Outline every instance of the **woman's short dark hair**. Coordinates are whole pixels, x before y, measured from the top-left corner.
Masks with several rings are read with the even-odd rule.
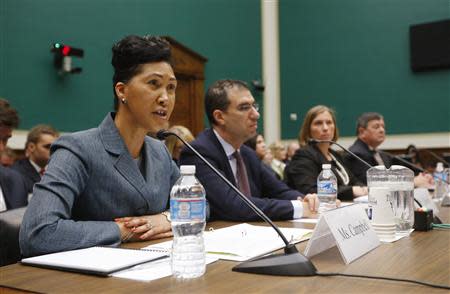
[[[125,37],[112,46],[112,59],[111,63],[114,68],[113,82],[114,102],[114,109],[117,110],[118,106],[117,96],[115,90],[115,85],[119,82],[127,83],[130,80],[140,71],[140,65],[153,62],[160,62],[162,61],[170,63],[171,54],[170,43],[166,40],[157,36],[142,36],[130,35]]]
[[[230,103],[228,96],[228,90],[235,87],[239,89],[244,89],[249,90],[248,85],[244,81],[227,79],[222,79],[224,80],[219,80],[212,84],[208,89],[205,96],[205,111],[209,121],[211,125],[216,123],[214,118],[213,113],[216,109],[223,111],[227,109]]]

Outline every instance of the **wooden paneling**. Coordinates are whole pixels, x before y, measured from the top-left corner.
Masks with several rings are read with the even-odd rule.
[[[190,129],[194,136],[204,129],[204,69],[207,59],[199,54],[170,37],[164,37],[171,43],[172,49],[172,64],[178,83],[176,94],[176,100],[175,107],[170,120],[170,125],[182,125]]]

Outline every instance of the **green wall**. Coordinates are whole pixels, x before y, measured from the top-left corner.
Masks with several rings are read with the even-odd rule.
[[[209,59],[206,65],[206,87],[217,79],[230,77],[249,81],[260,78],[261,72],[261,63],[260,0],[53,0],[0,0],[0,97],[6,98],[19,110],[22,122],[19,128],[27,129],[38,123],[49,123],[63,131],[73,131],[97,126],[107,112],[112,109],[112,84],[111,47],[113,43],[128,34],[145,34],[168,35],[201,54]],[[73,65],[82,67],[83,71],[80,75],[58,76],[53,66],[53,57],[50,52],[51,44],[56,41],[85,49],[85,57],[81,59],[73,58]]]
[[[0,0],[0,97],[6,97],[19,110],[22,121],[20,128],[27,129],[38,123],[49,123],[66,132],[95,127],[112,107],[111,64],[111,44],[128,34],[150,34],[169,35],[207,58],[205,87],[220,78],[235,78],[248,81],[261,78],[261,33],[260,0]],[[281,105],[282,139],[295,138],[306,111],[313,105],[324,104],[334,107],[338,115],[338,125],[342,135],[354,135],[354,121],[360,113],[366,111],[379,111],[385,115],[389,134],[450,131],[450,70],[412,74],[409,65],[409,25],[442,19],[450,17],[450,0],[280,0]],[[58,77],[52,63],[51,44],[56,41],[85,49],[85,58],[73,59],[74,65],[83,67],[83,74]],[[298,114],[298,121],[290,121],[288,115],[293,112]],[[261,94],[254,92],[255,98],[261,102]]]
[[[308,109],[317,104],[324,104],[332,107],[337,111],[338,125],[342,135],[355,135],[355,120],[361,112],[376,111],[384,114],[387,128],[389,134],[450,131],[450,70],[420,73],[414,73],[410,70],[409,59],[409,25],[418,23],[450,18],[450,0],[280,0],[281,110],[283,138],[296,138],[305,114]],[[288,115],[293,112],[298,113],[298,121],[290,121]]]

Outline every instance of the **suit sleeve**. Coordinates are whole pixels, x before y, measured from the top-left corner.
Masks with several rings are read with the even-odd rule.
[[[98,245],[111,245],[116,246],[120,244],[120,231],[117,225],[112,221],[76,221],[72,219],[71,213],[75,200],[81,194],[89,179],[89,163],[83,156],[82,148],[77,147],[75,141],[71,140],[70,144],[65,144],[67,148],[59,148],[53,153],[46,173],[41,182],[35,185],[34,193],[24,217],[21,227],[19,238],[22,255],[30,256],[93,246]]]
[[[287,184],[277,178],[274,172],[267,166],[258,160],[258,169],[260,172],[261,191],[263,195],[253,195],[261,198],[266,197],[282,199],[289,200],[296,200],[300,196],[304,196],[302,193],[289,187]]]
[[[211,219],[217,219],[235,221],[254,221],[261,220],[259,216],[241,200],[237,193],[230,188],[204,163],[193,153],[190,150],[184,149],[181,158],[181,164],[191,164],[196,166],[196,176],[205,188],[211,211]],[[293,215],[293,207],[290,200],[249,197],[252,202],[270,218],[273,220],[283,220],[292,219]],[[219,160],[204,148],[196,146],[200,153],[216,168],[224,175],[220,165]]]
[[[12,169],[0,167],[0,177],[4,177],[0,181],[0,185],[3,191],[7,209],[13,209],[23,207],[27,205],[28,201],[28,194],[25,182],[21,174]]]

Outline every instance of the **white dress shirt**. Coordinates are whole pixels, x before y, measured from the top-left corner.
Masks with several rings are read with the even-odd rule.
[[[1,186],[0,184],[0,212],[8,210],[7,209],[5,200]]]

